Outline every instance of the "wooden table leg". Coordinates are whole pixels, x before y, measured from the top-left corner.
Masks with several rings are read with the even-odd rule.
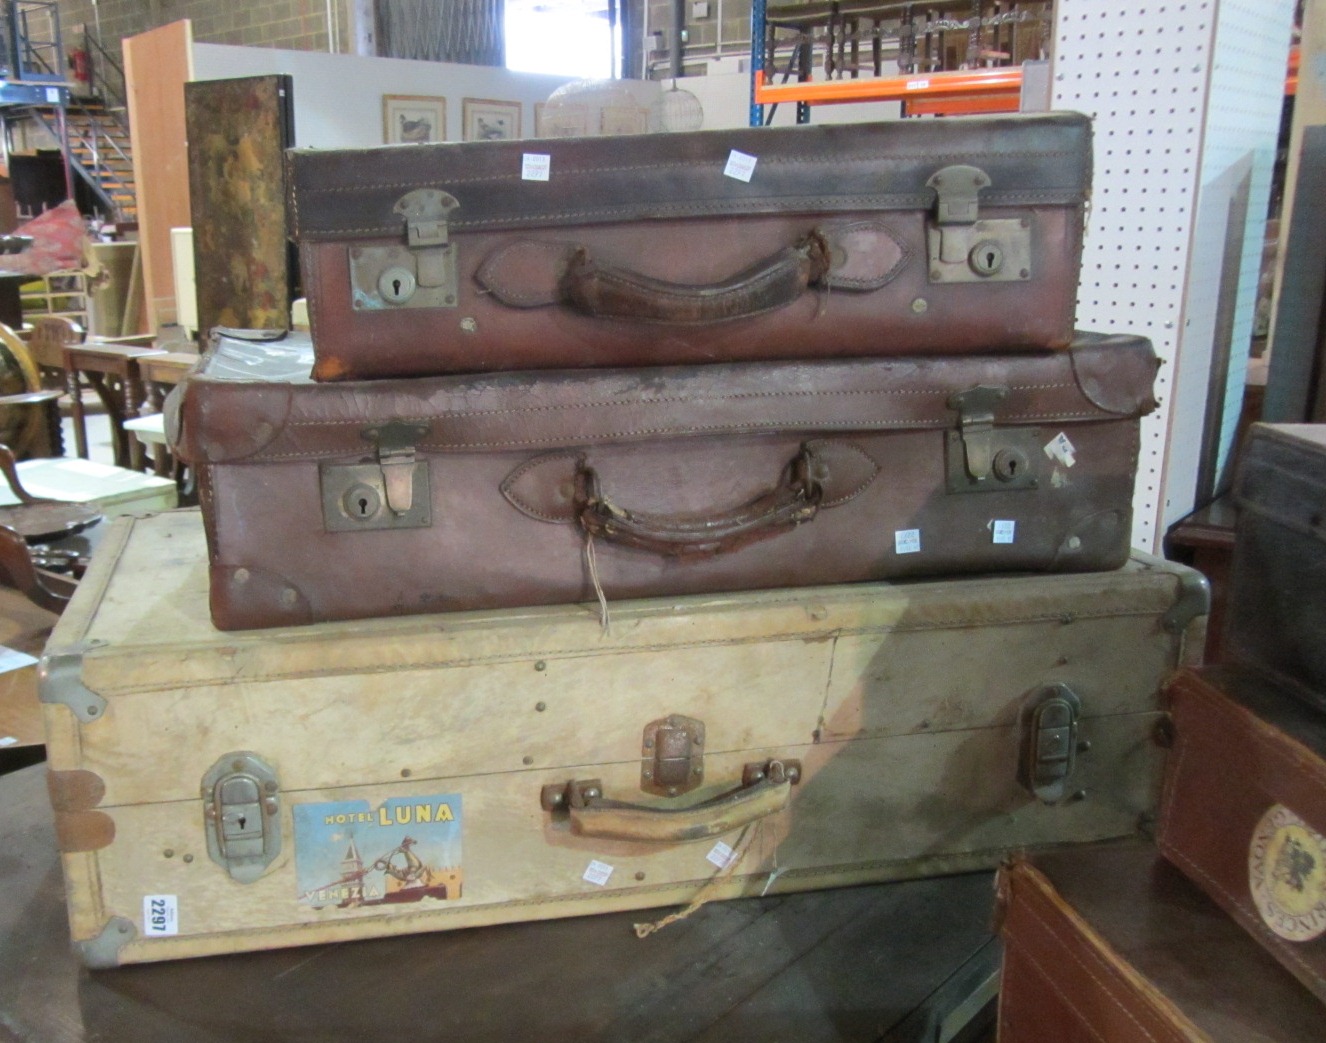
[[[67,367],[65,373],[65,386],[71,400],[71,419],[74,432],[76,453],[79,458],[88,459],[89,455],[88,451],[86,427],[78,371]]]

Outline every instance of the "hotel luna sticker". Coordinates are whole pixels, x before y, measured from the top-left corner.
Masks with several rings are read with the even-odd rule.
[[[462,897],[462,804],[460,794],[388,798],[379,803],[360,800],[295,805],[293,809],[298,897],[300,904],[316,907],[351,908],[426,901],[448,901]]]

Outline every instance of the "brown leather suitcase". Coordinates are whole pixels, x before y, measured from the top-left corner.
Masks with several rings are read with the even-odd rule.
[[[505,370],[1064,348],[1070,340],[1091,165],[1089,120],[1080,114],[1058,114],[552,140],[398,146],[361,150],[293,150],[289,153],[290,223],[299,248],[317,356],[314,377],[320,381]]]
[[[222,628],[261,627],[332,619],[739,590],[976,572],[1105,570],[1122,566],[1128,555],[1140,416],[1153,409],[1154,352],[1143,338],[1084,334],[1069,351],[1032,355],[943,357],[528,373],[333,384],[256,378],[307,374],[310,342],[300,335],[264,345],[221,336],[207,360],[176,390],[167,424],[178,454],[197,466],[210,548],[213,617]]]
[[[1306,986],[1326,1002],[1326,721],[1282,688],[1249,671],[1226,667],[1182,672],[1167,687],[1166,694],[1173,723],[1174,747],[1167,764],[1158,834],[1159,849]]]
[[[1128,843],[1039,854],[1001,870],[998,885],[1005,953],[1001,985],[998,1040],[1002,1043],[1299,1043],[1326,1038],[1326,1011],[1177,871],[1158,859],[1150,845]]]
[[[1226,645],[1230,659],[1257,669],[1321,709],[1326,709],[1326,424],[1256,424],[1246,444],[1234,489],[1238,512],[1230,587]]]

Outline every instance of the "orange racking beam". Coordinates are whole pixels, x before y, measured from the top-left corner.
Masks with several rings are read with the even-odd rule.
[[[947,98],[1020,92],[1022,79],[1021,67],[997,67],[987,69],[958,71],[879,78],[835,80],[816,82],[796,82],[779,85],[765,84],[764,70],[756,70],[754,100],[758,104],[806,102],[812,104],[861,101],[884,101],[920,98]]]

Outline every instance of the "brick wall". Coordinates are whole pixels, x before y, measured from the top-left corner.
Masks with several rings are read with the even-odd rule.
[[[118,57],[121,39],[181,19],[191,19],[195,42],[252,46],[263,46],[296,50],[328,50],[329,31],[326,0],[100,0],[99,6],[102,45]],[[96,23],[95,9],[90,0],[57,0],[66,50],[79,45],[84,24],[93,29]],[[339,19],[340,50],[351,50],[344,0],[332,0],[332,15]]]

